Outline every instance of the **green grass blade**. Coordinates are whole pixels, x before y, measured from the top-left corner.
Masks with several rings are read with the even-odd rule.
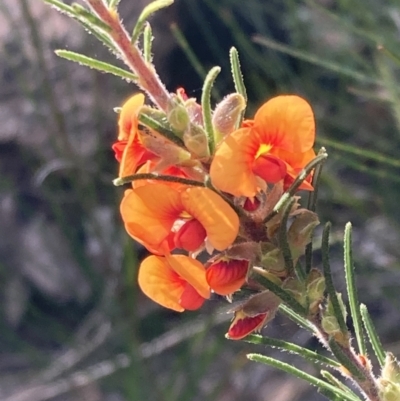
[[[283,53],[310,63],[348,77],[361,82],[371,84],[381,84],[381,81],[376,77],[372,77],[330,61],[327,61],[316,55],[291,48],[291,47],[275,41],[271,39],[259,36],[254,36],[254,42],[271,49],[279,51]]]

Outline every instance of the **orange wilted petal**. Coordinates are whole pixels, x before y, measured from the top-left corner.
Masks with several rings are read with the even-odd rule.
[[[254,124],[253,129],[258,133],[261,143],[269,144],[277,148],[283,149],[289,152],[304,152],[308,150],[313,146],[315,138],[315,125],[313,112],[308,102],[299,96],[289,95],[287,96],[278,96],[266,102],[257,112],[254,118]]]
[[[203,304],[205,300],[196,290],[191,284],[187,283],[186,284],[184,290],[180,298],[179,302],[182,307],[187,310],[196,310],[200,308]]]
[[[140,93],[134,95],[127,100],[122,107],[119,117],[119,121],[118,123],[119,127],[119,131],[118,140],[128,140],[132,133],[136,133],[138,122],[138,114],[140,109],[144,103],[144,95]]]
[[[169,265],[165,258],[152,255],[144,259],[139,268],[138,279],[139,285],[142,291],[151,299],[162,306],[180,312],[184,311],[184,307],[179,303],[185,288],[186,283]]]
[[[174,189],[162,184],[154,183],[130,190],[126,191],[120,207],[121,214],[127,231],[133,238],[138,240],[152,251],[159,248],[166,248],[165,252],[170,250],[164,243],[170,232],[175,221],[183,209],[179,192]]]
[[[234,319],[229,328],[227,335],[228,338],[234,340],[239,340],[245,337],[251,333],[260,330],[263,326],[268,316],[268,313],[265,313],[254,316],[247,316],[243,311],[237,311],[235,315]]]
[[[210,289],[205,276],[206,271],[202,263],[197,260],[184,255],[168,255],[165,257],[172,269],[181,277],[187,282],[192,285],[197,292],[204,298],[210,298]]]
[[[180,248],[190,252],[193,252],[199,249],[202,244],[203,244],[207,234],[205,229],[199,221],[195,219],[191,219],[183,224],[183,225],[175,234],[174,239],[174,243],[176,248]]]
[[[233,259],[225,260],[221,259],[221,260],[209,266],[206,272],[206,279],[212,290],[219,295],[228,295],[240,289],[245,282],[248,269],[249,262],[245,260],[239,260]]]
[[[207,232],[207,237],[211,245],[216,249],[220,251],[224,250],[233,243],[237,236],[239,228],[239,219],[236,213],[226,201],[213,191],[207,188],[199,187],[190,187],[181,193],[181,198],[184,209],[194,218],[198,220]]]

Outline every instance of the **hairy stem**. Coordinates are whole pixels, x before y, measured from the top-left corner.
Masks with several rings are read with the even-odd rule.
[[[120,52],[123,60],[128,67],[139,77],[137,83],[150,97],[155,105],[166,112],[170,109],[172,101],[170,95],[161,81],[155,72],[154,68],[146,62],[140,51],[135,44],[131,44],[130,37],[122,24],[118,14],[114,9],[109,9],[102,0],[85,0],[101,20],[107,24],[110,28],[109,34]]]

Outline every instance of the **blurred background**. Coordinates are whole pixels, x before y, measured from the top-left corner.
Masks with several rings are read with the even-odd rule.
[[[111,185],[118,169],[110,148],[116,137],[117,115],[112,111],[137,89],[113,76],[105,75],[56,57],[53,50],[63,48],[115,63],[105,48],[73,21],[61,15],[40,0],[0,0],[0,14],[0,306],[0,399],[6,401],[103,401],[133,401],[150,399],[160,401],[273,401],[323,400],[311,386],[267,367],[246,360],[246,352],[258,352],[277,356],[276,350],[224,339],[230,317],[222,300],[211,300],[200,312],[179,314],[162,309],[141,295],[136,284],[137,263],[146,253],[126,236],[117,210],[123,189]],[[248,116],[265,100],[277,94],[296,93],[308,99],[315,111],[318,130],[317,148],[325,145],[329,154],[320,189],[319,211],[322,222],[333,221],[332,263],[338,288],[344,291],[341,246],[343,226],[350,219],[354,225],[354,249],[361,301],[367,304],[387,348],[400,355],[399,305],[400,271],[399,255],[400,143],[400,102],[399,77],[400,6],[397,0],[298,1],[288,0],[176,0],[174,5],[153,17],[155,66],[171,92],[184,85],[189,96],[200,97],[203,76],[214,64],[223,67],[217,82],[217,92],[224,95],[233,91],[228,54],[231,45],[238,47],[250,100]],[[280,314],[263,333],[315,348],[315,341]],[[121,1],[120,12],[129,32],[146,1]],[[320,367],[309,365],[291,355],[278,356],[308,372],[317,372]],[[202,68],[190,61],[190,48],[196,54]],[[176,36],[179,28],[186,41]]]

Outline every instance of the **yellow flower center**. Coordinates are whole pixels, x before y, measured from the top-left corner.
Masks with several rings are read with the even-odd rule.
[[[265,154],[270,153],[268,152],[272,149],[272,145],[270,144],[261,144],[255,156],[255,160],[256,159]]]

